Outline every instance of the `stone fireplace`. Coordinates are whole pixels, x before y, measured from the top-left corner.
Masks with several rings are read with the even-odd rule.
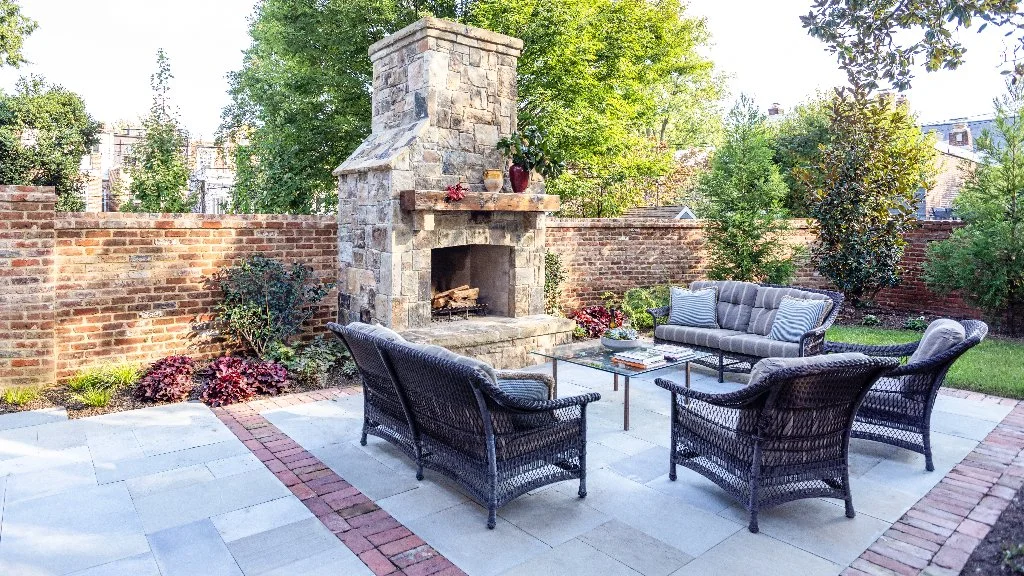
[[[525,194],[483,191],[483,170],[506,168],[495,144],[516,129],[516,63],[523,46],[519,39],[438,19],[425,18],[372,45],[369,51],[373,64],[372,133],[333,173],[339,178],[339,320],[379,322],[403,333],[407,338],[435,343],[488,360],[503,369],[530,363],[529,349],[547,347],[570,340],[573,322],[544,315],[543,283],[546,213],[559,209],[558,197],[543,194],[542,184],[536,184]],[[437,292],[464,285],[479,288],[479,300],[487,304],[487,316],[455,322],[434,323],[431,304]],[[468,189],[464,200],[447,202],[444,188],[462,182]]]

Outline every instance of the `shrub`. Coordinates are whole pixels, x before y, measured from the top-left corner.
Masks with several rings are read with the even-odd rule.
[[[622,325],[625,321],[625,317],[621,310],[610,310],[604,306],[588,306],[572,312],[568,317],[576,321],[578,325],[584,332],[587,337],[595,338],[601,336],[608,328]]]
[[[545,267],[544,290],[545,312],[550,315],[561,316],[560,298],[561,294],[561,287],[565,280],[565,272],[559,255],[548,251],[545,255]]]
[[[288,384],[288,372],[286,368],[277,362],[269,361],[249,361],[246,369],[247,373],[246,376],[253,382],[256,392],[263,394],[276,395],[286,391]]]
[[[908,330],[923,331],[927,328],[929,323],[924,316],[919,316],[917,317],[908,317],[903,323],[903,328]]]
[[[196,369],[194,361],[189,356],[171,356],[155,362],[146,372],[136,388],[135,396],[146,401],[157,401],[176,402],[184,400],[188,397],[194,385],[193,378]]]
[[[867,314],[862,317],[861,324],[865,326],[876,326],[880,324],[880,319],[875,315]]]
[[[707,200],[703,208],[706,225],[705,235],[709,256],[708,278],[781,284],[788,283],[795,270],[790,250],[783,239],[789,228],[782,205],[789,191],[774,162],[771,138],[763,115],[748,97],[742,97],[729,114],[726,140],[715,153],[710,170],[701,177],[697,187],[697,192]]]
[[[813,260],[818,271],[844,293],[851,303],[856,305],[882,288],[898,285],[901,275],[901,262],[906,242],[904,235],[916,222],[917,190],[929,187],[935,154],[932,137],[924,136],[906,104],[895,102],[891,96],[871,97],[864,92],[839,89],[829,108],[829,141],[821,148],[818,165],[803,174],[816,193],[810,209],[818,241],[813,250]]]
[[[351,363],[347,349],[336,339],[324,339],[322,336],[318,336],[301,348],[294,348],[278,344],[267,354],[266,358],[278,362],[286,368],[294,380],[308,385],[321,386],[325,385],[329,371],[336,367],[340,367],[343,373],[350,376],[354,373],[354,363]],[[346,364],[351,364],[352,369],[346,372]]]
[[[287,344],[300,330],[302,326],[315,312],[317,304],[327,295],[332,285],[318,283],[314,277],[312,267],[294,262],[289,268],[279,261],[260,255],[253,255],[239,265],[221,270],[213,279],[222,292],[222,300],[215,308],[215,322],[233,341],[243,345],[258,356],[263,356],[272,344],[279,343]]]
[[[256,395],[255,383],[249,376],[250,369],[246,360],[239,357],[224,356],[216,359],[202,372],[207,381],[201,396],[201,400],[211,406],[220,406],[247,401]]]
[[[978,147],[985,159],[967,180],[955,202],[958,215],[966,224],[954,230],[947,240],[929,243],[925,268],[925,278],[930,288],[943,295],[957,289],[969,303],[982,309],[992,319],[1005,319],[1004,330],[1011,335],[1017,334],[1024,323],[1024,115],[1024,83],[1011,87],[1010,94],[997,104],[993,135],[986,131],[978,141]]]
[[[37,399],[41,396],[42,391],[41,387],[35,386],[22,386],[4,389],[0,398],[6,403],[13,406],[23,406]]]
[[[626,319],[632,327],[638,330],[647,330],[653,328],[655,319],[646,311],[651,308],[656,308],[668,305],[670,288],[667,284],[648,288],[634,288],[627,291],[621,300],[621,309]]]

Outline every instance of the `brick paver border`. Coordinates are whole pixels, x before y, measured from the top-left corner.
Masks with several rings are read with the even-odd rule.
[[[212,409],[217,416],[310,511],[376,575],[407,576],[465,576],[465,573],[319,460],[259,414],[263,410],[331,399],[361,392],[353,387],[289,395]]]
[[[979,445],[846,569],[841,576],[953,576],[961,571],[976,546],[981,542],[1024,482],[1024,402],[965,391],[942,389],[941,394],[983,402],[1013,406],[1011,411]],[[444,576],[465,574],[457,567],[260,415],[261,411],[362,393],[358,386],[282,396],[214,409],[216,415],[317,517],[377,575]]]
[[[952,576],[960,573],[970,556],[1024,483],[1024,402],[958,390],[941,389],[942,394],[984,402],[1015,406],[1011,412],[979,445],[843,572],[841,576],[918,576]]]

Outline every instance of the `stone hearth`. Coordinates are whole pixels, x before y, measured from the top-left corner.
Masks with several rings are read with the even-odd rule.
[[[546,212],[558,210],[558,197],[544,195],[541,182],[525,194],[484,192],[483,171],[507,166],[495,147],[498,140],[516,129],[516,63],[523,46],[519,39],[438,19],[425,18],[372,45],[369,51],[374,67],[372,134],[333,172],[339,178],[339,316],[342,321],[378,322],[416,338],[490,360],[500,368],[518,367],[531,362],[528,350],[570,341],[573,322],[543,315],[543,285]],[[449,323],[432,322],[431,299],[444,286],[452,287],[464,284],[478,286],[492,316]],[[462,182],[470,190],[463,201],[445,202],[443,188]]]

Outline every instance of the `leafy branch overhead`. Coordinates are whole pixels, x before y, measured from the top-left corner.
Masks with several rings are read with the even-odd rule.
[[[19,4],[16,0],[0,0],[0,68],[5,64],[16,68],[27,62],[22,52],[24,39],[36,30],[37,23],[22,13]]]
[[[857,88],[871,90],[884,86],[879,83],[884,82],[901,91],[910,88],[914,66],[923,64],[928,71],[957,68],[963,63],[966,49],[957,33],[961,30],[969,30],[977,24],[977,32],[982,32],[990,25],[1000,28],[1005,36],[1020,34],[1019,45],[1007,59],[1012,65],[1012,70],[1003,71],[1019,77],[1024,75],[1024,64],[1013,62],[1024,47],[1024,17],[1017,0],[813,0],[810,12],[800,19],[810,35],[825,42],[829,51],[835,54],[840,68],[847,73],[851,85]]]

